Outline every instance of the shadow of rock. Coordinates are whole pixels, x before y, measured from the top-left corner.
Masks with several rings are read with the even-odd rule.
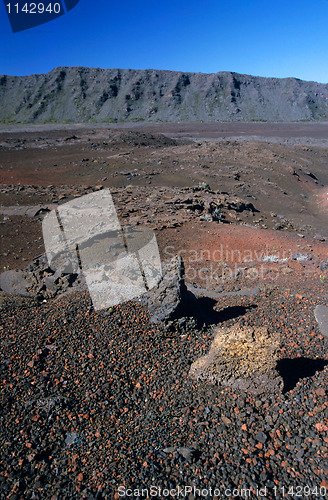
[[[196,321],[199,326],[207,326],[216,325],[230,319],[237,318],[246,314],[248,310],[258,307],[257,305],[228,307],[219,311],[214,309],[217,303],[217,300],[207,297],[196,298],[193,293],[188,291],[184,298],[184,299],[177,311],[177,316],[192,316]]]
[[[290,359],[285,358],[278,361],[277,364],[277,370],[280,375],[283,379],[284,383],[283,394],[291,390],[296,386],[297,382],[303,378],[311,377],[315,375],[316,372],[321,371],[328,365],[328,361],[323,359],[313,359],[302,357],[298,358]]]

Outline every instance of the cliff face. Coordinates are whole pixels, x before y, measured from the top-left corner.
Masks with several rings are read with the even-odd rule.
[[[0,121],[8,123],[13,122],[112,122],[125,120],[140,121],[269,121],[328,120],[328,85],[288,78],[284,79],[256,77],[227,72],[212,74],[192,73],[152,70],[130,70],[86,68],[80,67],[59,67],[46,74],[20,77],[0,76]]]

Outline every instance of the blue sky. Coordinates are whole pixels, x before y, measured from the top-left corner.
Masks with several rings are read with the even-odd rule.
[[[83,66],[107,68],[161,69],[209,73],[221,71],[231,71],[259,76],[291,77],[328,83],[328,0],[268,0],[192,0],[158,1],[80,0],[76,7],[63,16],[48,23],[22,32],[12,33],[3,1],[0,1],[0,74],[21,75],[36,73],[45,73],[58,66]]]

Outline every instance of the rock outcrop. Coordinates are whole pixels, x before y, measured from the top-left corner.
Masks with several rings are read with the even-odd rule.
[[[279,336],[275,334],[270,335],[266,328],[232,326],[231,328],[217,328],[215,337],[208,354],[192,363],[189,374],[192,379],[204,381],[220,386],[249,391],[255,394],[281,392],[283,388],[283,380],[276,370],[277,358],[277,352],[280,343]]]
[[[45,253],[36,258],[23,270],[12,270],[6,271],[0,274],[0,290],[9,294],[16,294],[40,300],[47,300],[61,295],[69,291],[87,289],[83,273],[76,274],[65,272],[65,270],[60,268],[55,271],[50,268]],[[183,262],[180,256],[176,256],[162,264],[162,276],[159,284],[146,293],[135,299],[147,307],[149,311],[151,321],[156,323],[170,321],[178,318],[184,302],[191,295],[187,289],[184,280],[184,267]]]
[[[68,273],[63,269],[59,269],[55,271],[50,268],[45,253],[36,258],[23,270],[12,270],[6,271],[0,274],[0,290],[7,293],[23,295],[29,297],[34,297],[40,300],[49,299],[61,295],[71,289],[75,290],[82,287],[86,287],[83,275]]]
[[[188,293],[184,280],[184,267],[183,262],[180,256],[174,256],[171,260],[167,261],[162,264],[162,278],[157,286],[145,294],[140,297],[140,302],[148,308],[150,316],[152,322],[166,321],[171,320],[178,316],[179,310],[182,306],[184,301],[187,297]]]

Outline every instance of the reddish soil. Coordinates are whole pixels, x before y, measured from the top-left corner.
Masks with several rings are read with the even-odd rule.
[[[319,281],[321,272],[319,266],[319,262],[327,258],[327,247],[325,242],[317,242],[310,238],[301,239],[295,234],[287,233],[241,226],[219,224],[214,227],[208,223],[188,223],[177,229],[166,229],[158,234],[158,240],[162,257],[164,260],[178,253],[182,256],[185,264],[186,281],[202,288],[219,291],[233,289],[242,285],[251,288],[261,283],[274,284],[278,285],[279,280],[288,274],[292,280],[301,279],[302,275],[313,275]],[[305,256],[312,256],[310,261],[300,260]]]
[[[258,212],[254,214],[227,212],[227,221],[234,225],[201,222],[197,216],[194,225],[176,219],[177,228],[166,229],[158,219],[157,212],[167,210],[164,200],[149,212],[149,223],[155,229],[163,229],[159,234],[160,247],[172,245],[175,250],[204,248],[211,253],[217,246],[223,244],[237,255],[238,251],[261,251],[278,246],[292,252],[311,244],[313,251],[323,257],[327,244],[310,238],[319,233],[323,240],[328,234],[327,194],[328,178],[327,165],[328,151],[324,144],[327,128],[324,124],[285,125],[265,124],[166,124],[136,124],[129,126],[113,126],[105,128],[40,128],[36,130],[4,132],[0,134],[1,181],[3,185],[1,196],[2,207],[54,203],[63,203],[99,185],[113,189],[120,188],[120,197],[116,205],[123,210],[127,200],[124,193],[127,187],[137,189],[147,185],[153,192],[168,185],[178,195],[181,188],[206,183],[217,192],[225,192],[253,203]],[[32,217],[3,215],[1,227],[1,268],[22,268],[32,258],[44,251],[41,226],[43,214]],[[267,231],[276,226],[280,216],[287,220],[283,233]],[[132,193],[134,222],[143,211]],[[168,136],[179,137],[177,145],[165,144],[165,137],[156,133],[163,132]],[[132,220],[129,211],[121,216],[128,222]],[[249,224],[263,230],[259,231],[237,224]],[[239,135],[243,140],[230,140],[229,135]],[[191,142],[205,136],[206,141]],[[300,239],[297,233],[301,233],[305,240]],[[34,190],[25,187],[33,184]],[[229,263],[229,251],[225,260]],[[251,135],[252,141],[244,140]]]

